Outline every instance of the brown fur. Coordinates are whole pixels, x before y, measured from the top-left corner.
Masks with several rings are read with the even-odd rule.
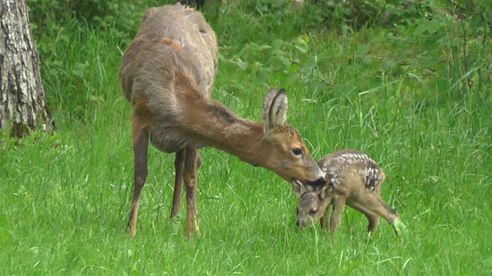
[[[135,100],[132,104],[133,114],[132,118],[133,134],[133,143],[139,138],[135,136],[138,135],[143,131],[147,129],[151,129],[154,122],[154,117],[143,100]]]
[[[297,180],[307,182],[322,179],[323,174],[311,156],[298,132],[286,124],[287,98],[284,91],[271,90],[265,99],[264,114],[268,123],[258,123],[243,119],[237,116],[223,105],[212,100],[210,96],[217,67],[218,54],[215,34],[200,13],[178,4],[148,10],[145,15],[139,32],[124,54],[120,69],[120,82],[125,97],[132,103],[133,113],[133,133],[135,161],[135,185],[129,224],[131,234],[135,236],[139,197],[147,177],[147,154],[148,140],[162,152],[176,152],[175,168],[176,172],[172,217],[178,214],[181,206],[181,195],[182,185],[186,185],[187,209],[186,228],[185,233],[189,235],[198,230],[196,203],[197,172],[200,164],[199,147],[210,146],[237,156],[243,161],[270,169],[288,181]],[[303,156],[293,154],[293,148],[300,148]]]
[[[399,214],[395,210],[388,207],[381,198],[380,189],[385,179],[385,175],[383,171],[370,157],[363,153],[351,150],[345,150],[333,154],[320,160],[318,163],[323,171],[325,171],[327,183],[322,187],[313,188],[306,186],[298,187],[297,191],[300,196],[297,211],[297,224],[302,227],[321,218],[321,224],[324,228],[328,227],[335,231],[340,225],[344,210],[345,204],[363,213],[367,218],[369,222],[368,229],[370,235],[376,228],[379,222],[380,215],[387,220],[393,227],[398,235],[398,231],[394,224],[395,220],[400,218]],[[332,211],[330,222],[328,219],[331,205]]]
[[[172,38],[165,37],[161,40],[161,44],[167,45],[173,47],[174,50],[177,51],[181,51],[182,49],[182,47],[180,43],[171,39]]]

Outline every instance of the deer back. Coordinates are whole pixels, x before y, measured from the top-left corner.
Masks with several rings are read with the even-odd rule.
[[[383,170],[379,167],[377,163],[366,154],[355,150],[344,150],[342,151],[336,152],[318,161],[318,164],[325,173],[327,183],[335,188],[335,190],[344,188],[349,192],[362,188],[367,189],[373,193],[379,193],[380,189],[385,177]]]
[[[216,38],[215,33],[205,20],[201,13],[191,8],[176,4],[176,5],[153,8],[146,11],[140,30],[125,53],[120,68],[120,80],[125,97],[130,101],[143,98],[150,102],[158,99],[162,104],[175,105],[177,92],[175,88],[176,73],[183,73],[193,80],[197,89],[204,97],[209,98],[214,77],[217,70],[218,58]]]

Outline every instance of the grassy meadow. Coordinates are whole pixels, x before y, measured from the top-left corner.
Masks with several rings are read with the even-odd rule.
[[[68,274],[115,275],[133,274],[228,275],[325,275],[332,274],[488,275],[492,274],[492,49],[489,26],[443,14],[430,19],[417,16],[407,22],[386,26],[376,24],[351,27],[349,23],[330,26],[319,15],[315,4],[298,11],[288,6],[273,7],[258,1],[255,8],[244,5],[227,9],[212,6],[204,12],[216,32],[220,48],[220,63],[213,96],[243,117],[260,121],[264,95],[269,87],[285,87],[289,98],[288,121],[302,133],[316,159],[336,150],[351,148],[362,150],[379,162],[388,177],[382,189],[383,198],[400,213],[409,230],[407,236],[395,237],[390,226],[383,220],[370,242],[366,241],[367,221],[363,215],[348,207],[336,238],[317,227],[300,231],[295,225],[296,198],[288,184],[267,170],[250,166],[227,154],[208,148],[202,150],[203,165],[200,171],[198,204],[201,233],[192,240],[184,238],[184,212],[175,222],[169,219],[173,185],[173,155],[163,154],[151,147],[149,155],[149,176],[142,195],[136,239],[131,239],[126,230],[133,180],[133,159],[129,105],[122,96],[118,80],[118,68],[122,54],[137,29],[144,6],[136,6],[129,34],[103,24],[96,26],[75,16],[52,28],[38,23],[33,33],[41,55],[44,85],[57,128],[54,134],[35,132],[23,140],[15,140],[0,131],[0,275],[45,275]],[[39,1],[33,1],[31,8],[34,12]],[[56,22],[57,18],[46,15],[48,21]]]

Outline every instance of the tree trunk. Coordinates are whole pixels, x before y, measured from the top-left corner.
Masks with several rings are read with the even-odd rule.
[[[6,129],[12,127],[11,132],[11,136],[21,137],[26,135],[31,130],[38,128],[45,130],[51,130],[54,126],[53,122],[45,100],[45,95],[40,75],[38,55],[33,43],[29,25],[28,14],[26,0],[0,0],[0,129]]]

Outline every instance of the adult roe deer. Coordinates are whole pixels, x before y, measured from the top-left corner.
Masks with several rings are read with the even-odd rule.
[[[363,213],[367,218],[369,222],[368,229],[368,238],[378,225],[380,216],[386,219],[392,226],[397,235],[401,232],[406,230],[405,225],[401,222],[399,214],[393,209],[387,206],[383,201],[381,197],[380,190],[385,178],[385,174],[375,161],[365,154],[354,150],[344,150],[332,154],[320,160],[318,164],[325,173],[326,183],[321,186],[314,187],[297,182],[293,183],[295,192],[299,195],[297,211],[297,225],[303,227],[321,218],[321,224],[323,228],[329,227],[332,231],[336,231],[340,224],[343,215],[345,204]],[[329,206],[332,205],[332,211],[331,220],[328,224]]]
[[[293,128],[286,124],[287,96],[283,90],[271,90],[264,100],[263,123],[258,123],[240,118],[221,104],[210,99],[211,89],[217,68],[217,47],[215,33],[198,11],[177,4],[147,10],[138,33],[124,54],[120,69],[120,82],[126,99],[130,101],[133,110],[132,119],[134,154],[135,162],[134,189],[129,221],[129,231],[133,237],[136,233],[139,198],[147,177],[147,155],[149,138],[154,146],[164,152],[175,153],[175,185],[171,217],[175,217],[181,207],[182,187],[184,181],[186,189],[187,210],[185,234],[189,236],[198,231],[196,203],[197,172],[201,164],[198,147],[210,146],[229,153],[252,165],[264,167],[275,172],[287,181],[319,182],[324,181],[324,175],[309,153],[300,134]]]

